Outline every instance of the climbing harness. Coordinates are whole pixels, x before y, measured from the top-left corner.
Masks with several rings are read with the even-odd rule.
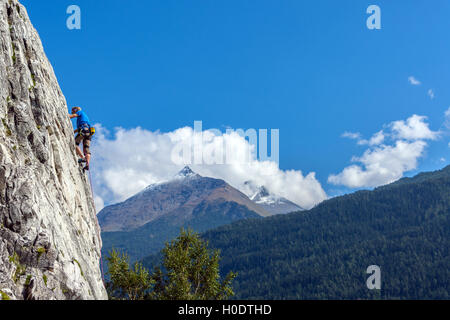
[[[84,137],[92,137],[95,133],[96,132],[95,127],[92,127],[87,124],[83,124],[79,129],[79,134]]]

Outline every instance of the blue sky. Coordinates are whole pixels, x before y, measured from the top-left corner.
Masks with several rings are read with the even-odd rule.
[[[422,1],[323,1],[267,1],[204,1],[170,0],[166,1],[80,0],[37,1],[22,0],[34,25],[39,33],[69,105],[82,105],[92,120],[111,130],[115,127],[131,129],[139,126],[151,131],[169,132],[185,126],[193,126],[194,120],[202,120],[204,128],[280,128],[280,168],[316,172],[316,176],[328,194],[342,193],[348,189],[326,183],[329,175],[338,173],[351,164],[352,157],[362,155],[367,148],[341,136],[345,132],[358,132],[367,139],[393,121],[406,120],[414,114],[426,116],[430,130],[437,131],[443,129],[444,113],[450,106],[450,60],[449,21],[450,2],[446,0]],[[403,173],[410,176],[416,172],[441,168],[450,161],[449,135],[443,134],[439,138],[429,142],[415,169]],[[366,9],[371,3],[381,7],[382,30],[369,30],[366,26]],[[66,29],[66,9],[72,3],[81,7],[82,30]],[[421,85],[412,85],[407,79],[412,75]],[[432,100],[427,93],[430,88],[435,93]]]

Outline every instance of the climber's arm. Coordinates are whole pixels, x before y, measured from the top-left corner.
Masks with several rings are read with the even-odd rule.
[[[69,114],[69,118],[71,119],[76,118],[79,116],[76,114]],[[73,131],[75,132],[73,133],[78,133],[78,129],[77,129]]]

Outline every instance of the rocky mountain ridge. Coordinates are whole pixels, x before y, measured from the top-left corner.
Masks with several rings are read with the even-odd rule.
[[[280,214],[284,214],[292,212],[301,211],[305,210],[305,209],[291,201],[285,198],[272,193],[264,186],[258,186],[250,181],[246,181],[244,185],[245,193],[249,196],[250,200],[264,209],[273,215]]]
[[[174,219],[188,219],[199,206],[215,205],[225,202],[232,202],[243,206],[261,216],[271,215],[261,207],[254,203],[244,194],[231,186],[223,180],[200,176],[192,171],[189,167],[185,167],[169,181],[150,185],[139,193],[123,202],[103,208],[98,214],[98,218],[103,232],[130,231],[160,218],[170,216]]]

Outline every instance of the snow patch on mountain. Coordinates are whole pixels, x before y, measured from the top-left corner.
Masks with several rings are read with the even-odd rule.
[[[264,186],[259,186],[251,181],[246,181],[242,187],[242,191],[249,197],[251,201],[261,206],[267,211],[273,214],[282,214],[296,211],[300,211],[304,210],[302,207],[287,199],[278,195],[272,193]]]

